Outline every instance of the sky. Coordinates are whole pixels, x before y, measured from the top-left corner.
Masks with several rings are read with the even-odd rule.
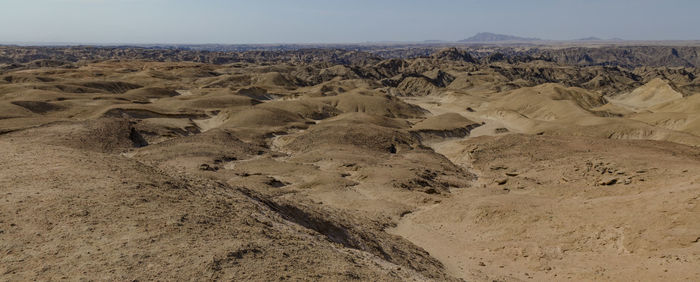
[[[438,40],[454,41],[469,37],[479,32],[490,32],[554,40],[568,40],[592,36],[603,38],[621,38],[629,40],[700,40],[700,0],[437,0],[247,0],[0,0],[0,43],[178,44],[201,44],[208,43],[231,44],[288,43],[347,43]]]

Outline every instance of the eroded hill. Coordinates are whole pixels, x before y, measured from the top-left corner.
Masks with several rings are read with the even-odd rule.
[[[55,49],[3,47],[0,81],[0,144],[0,274],[10,280],[44,279],[179,280],[239,279],[248,280],[526,280],[695,280],[700,279],[700,233],[698,199],[700,195],[700,110],[698,69],[672,60],[650,62],[615,59],[620,64],[582,63],[569,54],[565,60],[524,53],[483,56],[465,49],[450,48],[413,58],[384,59],[379,55],[355,51],[328,50],[222,53],[200,51],[80,48]]]

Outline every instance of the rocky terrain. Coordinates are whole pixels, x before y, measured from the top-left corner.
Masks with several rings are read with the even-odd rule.
[[[163,62],[195,62],[221,65],[235,63],[277,64],[281,63],[304,64],[321,62],[346,65],[371,65],[387,59],[396,58],[406,59],[427,58],[443,53],[446,49],[457,48],[481,63],[487,64],[495,61],[520,62],[529,62],[537,60],[572,66],[618,66],[627,68],[646,67],[697,67],[700,63],[700,44],[694,41],[678,46],[659,43],[641,46],[623,42],[616,45],[609,44],[605,45],[579,43],[575,45],[565,42],[549,45],[545,42],[540,44],[520,43],[507,44],[495,43],[382,44],[364,45],[344,45],[340,44],[314,45],[183,45],[146,46],[137,47],[131,46],[104,47],[94,46],[20,47],[16,46],[0,46],[0,69],[11,69],[30,66],[37,67],[55,66],[88,61],[121,60],[143,60]]]
[[[354,49],[309,49],[241,52],[129,47],[22,47],[0,46],[0,208],[0,280],[297,280],[444,281],[641,280],[700,281],[700,88],[698,46],[633,46],[542,48],[501,47],[423,48],[373,46]]]

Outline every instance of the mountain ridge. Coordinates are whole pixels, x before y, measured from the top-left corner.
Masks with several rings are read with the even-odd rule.
[[[540,41],[543,39],[535,38],[529,38],[510,35],[503,34],[499,34],[487,32],[480,32],[473,36],[459,41],[457,42],[492,42],[515,41]]]

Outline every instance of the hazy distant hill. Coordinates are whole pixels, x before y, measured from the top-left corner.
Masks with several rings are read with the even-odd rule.
[[[527,38],[509,35],[498,34],[483,32],[475,35],[469,38],[458,41],[461,42],[491,42],[514,41],[537,41],[542,39],[534,38]]]
[[[603,39],[596,37],[584,37],[586,38],[575,39],[578,41],[602,41]]]

